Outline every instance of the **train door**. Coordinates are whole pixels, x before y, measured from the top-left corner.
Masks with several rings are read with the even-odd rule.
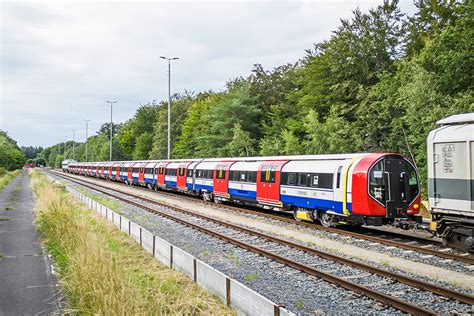
[[[224,162],[217,164],[215,169],[214,172],[214,195],[228,197],[228,185],[229,173],[229,169],[233,162]]]
[[[120,164],[116,166],[116,174],[115,178],[118,179],[120,179],[120,172],[121,166]]]
[[[157,172],[157,184],[161,186],[165,186],[165,170],[168,163],[162,163],[164,164],[159,164]]]
[[[108,177],[111,178],[113,177],[113,168],[114,167],[110,166],[107,168],[109,169],[108,173]]]
[[[281,169],[287,161],[274,161],[272,162],[265,162],[260,165],[257,174],[257,200],[260,202],[274,204],[280,204],[280,187]]]
[[[186,184],[187,166],[190,164],[188,163],[184,164],[180,164],[177,170],[177,188],[180,189],[186,189]]]
[[[386,203],[387,217],[392,218],[402,215],[406,215],[406,211],[408,207],[409,197],[409,191],[408,176],[406,172],[405,161],[402,159],[383,159],[384,165],[384,181],[387,186],[386,191]]]
[[[140,183],[144,183],[145,181],[145,169],[144,165],[143,165],[139,167],[138,180]]]
[[[133,167],[132,169],[133,164],[132,164],[128,166],[127,173],[127,177],[129,181],[133,181]]]

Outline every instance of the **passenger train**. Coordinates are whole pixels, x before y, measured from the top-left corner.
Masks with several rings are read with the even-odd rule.
[[[353,154],[229,158],[192,159],[145,161],[85,162],[72,162],[63,170],[71,173],[123,182],[147,187],[151,189],[158,189],[183,192],[199,196],[206,200],[218,203],[226,202],[256,206],[266,209],[292,213],[297,220],[318,221],[324,226],[347,225],[373,225],[398,224],[412,220],[419,211],[421,201],[419,183],[419,175],[413,163],[399,154],[385,153],[361,153]]]

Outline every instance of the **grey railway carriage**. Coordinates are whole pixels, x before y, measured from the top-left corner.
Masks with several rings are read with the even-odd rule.
[[[65,172],[69,172],[69,164],[78,162],[72,159],[67,159],[62,161],[62,170]]]
[[[430,132],[427,141],[428,171],[428,188],[429,206],[432,218],[431,230],[436,231],[443,239],[444,243],[460,248],[464,248],[470,251],[474,251],[474,151],[474,113],[467,113],[448,117],[437,122],[441,126]]]

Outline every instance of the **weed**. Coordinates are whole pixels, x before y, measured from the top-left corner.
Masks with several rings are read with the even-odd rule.
[[[201,254],[205,257],[208,257],[209,256],[209,252],[210,251],[206,250]]]
[[[228,254],[225,255],[230,259],[232,260],[237,264],[241,264],[242,262],[242,260],[234,253],[236,252],[232,252]]]
[[[248,274],[244,275],[244,279],[248,281],[252,281],[257,279],[260,278],[260,274],[256,273],[250,273],[252,274]]]
[[[390,262],[387,260],[381,260],[380,263],[381,264],[384,266],[390,266]]]
[[[0,217],[0,221],[4,221],[13,220],[13,218],[4,217]]]
[[[300,299],[296,301],[296,306],[300,309],[304,309],[305,307],[305,301],[302,299]]]

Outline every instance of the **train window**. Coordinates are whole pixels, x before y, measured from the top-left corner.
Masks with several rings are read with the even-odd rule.
[[[240,171],[239,174],[240,174],[239,181],[246,182],[246,172],[244,171]]]
[[[269,173],[268,182],[273,183],[275,183],[276,179],[276,172],[278,168],[278,166],[271,166],[270,171],[269,169]]]
[[[286,173],[282,173],[282,178],[281,182],[282,184],[291,185],[296,185],[297,181],[297,177],[296,173],[290,173],[284,172]]]
[[[238,173],[240,172],[236,171],[229,171],[229,180],[232,181],[238,181]]]
[[[263,182],[268,182],[268,176],[267,172],[269,168],[269,166],[265,165],[263,167],[262,165],[261,172],[261,177],[260,181]]]
[[[192,177],[193,175],[193,169],[188,169],[187,172],[187,177]]]
[[[139,172],[139,168],[134,168],[132,169],[134,173],[138,173]]]
[[[340,166],[339,165],[337,172],[336,184],[336,188],[340,188],[340,184],[342,169],[344,167]]]
[[[177,170],[179,170],[179,176],[184,176],[185,174],[185,168],[183,167],[181,167]]]
[[[333,174],[327,173],[320,173],[322,174],[318,174],[318,184],[316,187],[320,188],[331,189],[333,188]],[[314,184],[313,187],[315,186]]]
[[[308,175],[309,177],[310,175],[311,174],[302,173],[298,173],[298,186],[307,186]]]
[[[255,171],[247,171],[247,181],[252,183],[256,183],[257,172]]]
[[[311,183],[313,187],[318,187],[319,185],[319,175],[312,175],[312,183]]]
[[[418,196],[419,192],[419,186],[417,173],[414,167],[407,160],[406,162],[406,166],[410,192],[409,193],[409,197],[410,199],[414,199]]]
[[[370,171],[369,180],[369,195],[384,205],[386,200],[385,197],[385,186],[383,174],[384,174],[383,161],[381,160],[375,164]]]
[[[226,173],[225,166],[219,166],[217,167],[217,171],[216,178],[219,179],[225,179],[226,177]]]
[[[202,171],[204,172],[204,176],[203,177],[207,179],[213,179],[214,170],[209,170],[210,169]]]

